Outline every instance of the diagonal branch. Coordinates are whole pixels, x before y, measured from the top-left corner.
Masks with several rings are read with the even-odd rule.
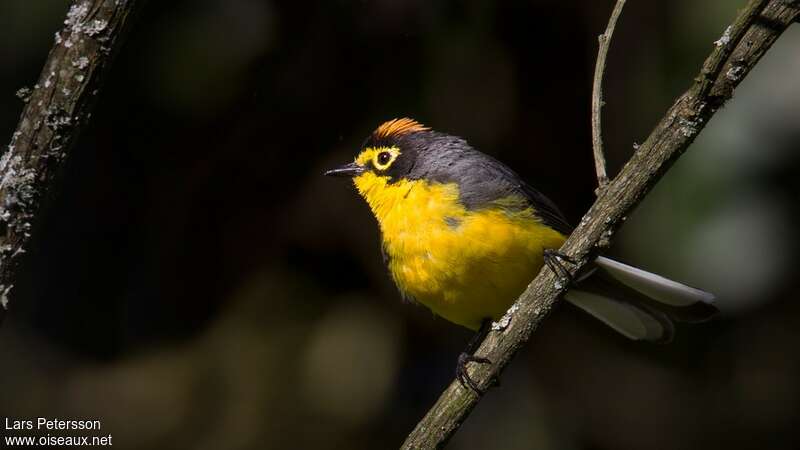
[[[729,35],[740,39],[720,39],[704,65],[716,69],[706,74],[702,73],[691,87],[677,99],[618,175],[604,190],[560,250],[579,261],[572,269],[576,273],[600,250],[608,246],[616,230],[661,177],[693,141],[711,117],[731,96],[735,88],[788,26],[800,16],[800,4],[783,0],[751,0],[731,26]],[[499,323],[500,329],[489,334],[476,353],[493,361],[491,366],[481,365],[474,370],[472,378],[485,388],[500,374],[516,353],[542,322],[565,289],[558,277],[548,270],[542,270]],[[453,382],[406,439],[402,449],[420,449],[441,448],[457,430],[480,400],[475,393]],[[703,82],[711,78],[710,87]]]
[[[604,189],[608,181],[602,138],[601,110],[604,105],[602,90],[602,83],[605,71],[607,55],[610,44],[618,18],[622,11],[626,0],[617,0],[604,33],[598,36],[599,45],[593,81],[593,87],[591,112],[592,143],[596,173],[598,181],[598,193]]]
[[[706,97],[714,86],[723,68],[728,61],[732,53],[750,27],[758,18],[761,13],[770,0],[753,0],[748,6],[736,19],[733,24],[727,27],[723,34],[714,44],[716,48],[703,64],[700,75],[695,81],[700,84],[697,87],[697,97],[700,98]]]
[[[60,172],[82,129],[88,122],[94,102],[113,56],[119,48],[132,21],[133,10],[144,0],[74,0],[69,9],[62,29],[55,34],[55,42],[46,60],[38,82],[33,89],[22,88],[16,93],[26,104],[7,150],[0,160],[0,323],[8,307],[9,293],[13,286],[16,273],[42,200],[49,192],[54,180]]]

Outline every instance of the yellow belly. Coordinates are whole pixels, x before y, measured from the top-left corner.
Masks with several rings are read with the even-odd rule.
[[[465,210],[458,201],[457,186],[412,181],[392,187],[398,190],[393,197],[370,202],[370,194],[356,184],[370,204],[381,226],[384,249],[389,257],[389,269],[399,289],[447,320],[476,330],[485,318],[498,320],[543,266],[543,250],[547,248],[559,248],[565,239],[563,235],[540,223],[531,208],[501,208],[501,203],[515,202],[520,199],[507,199],[492,206],[474,211]],[[381,193],[387,194],[385,185]]]

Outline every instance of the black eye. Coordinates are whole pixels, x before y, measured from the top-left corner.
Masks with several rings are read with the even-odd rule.
[[[384,166],[389,163],[389,162],[391,158],[391,154],[388,152],[380,152],[377,158],[378,163],[382,166]]]

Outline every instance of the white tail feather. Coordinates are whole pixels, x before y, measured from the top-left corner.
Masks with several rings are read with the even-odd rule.
[[[715,296],[710,293],[676,282],[655,274],[600,256],[595,261],[596,265],[614,279],[646,296],[662,303],[678,307],[691,305],[698,302],[709,304],[713,303]]]
[[[668,322],[661,322],[651,313],[643,310],[632,304],[616,300],[602,295],[571,288],[565,295],[565,299],[630,339],[637,340],[659,341],[670,339],[673,331]]]

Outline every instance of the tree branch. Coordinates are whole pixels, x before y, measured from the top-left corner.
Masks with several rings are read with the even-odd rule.
[[[70,7],[62,29],[55,34],[55,42],[46,60],[37,84],[32,89],[22,88],[16,93],[26,104],[7,150],[0,160],[0,322],[5,315],[19,262],[30,237],[34,219],[40,208],[41,199],[45,198],[83,128],[88,122],[95,99],[113,55],[119,48],[130,25],[133,11],[142,0],[74,0]]]
[[[598,194],[603,190],[608,182],[608,178],[606,168],[606,162],[603,149],[601,118],[601,109],[604,104],[602,90],[602,83],[605,70],[607,54],[616,24],[618,18],[625,4],[625,0],[617,0],[604,33],[598,36],[599,47],[594,74],[591,113],[592,142],[596,173],[598,182]]]
[[[560,251],[575,258],[578,263],[570,269],[575,274],[600,250],[608,246],[616,230],[668,169],[687,148],[721,105],[731,97],[733,90],[789,25],[800,17],[800,4],[783,0],[751,0],[730,27],[729,36],[741,36],[740,40],[720,39],[703,67],[720,67],[706,74],[702,73],[688,90],[678,98],[617,176],[600,195],[562,247]],[[492,365],[480,365],[473,370],[472,378],[485,388],[500,374],[516,353],[542,322],[565,289],[564,283],[550,270],[543,269],[484,341],[476,353],[493,361]],[[454,380],[406,439],[402,449],[441,448],[459,428],[480,399],[473,391],[462,387]],[[710,86],[705,85],[705,79],[711,79]]]

